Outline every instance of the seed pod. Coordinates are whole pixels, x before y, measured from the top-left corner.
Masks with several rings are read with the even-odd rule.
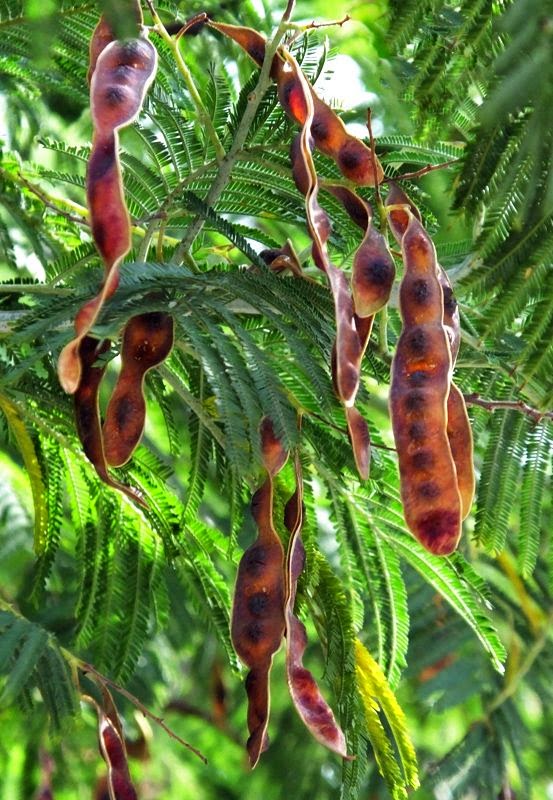
[[[461,500],[461,516],[463,520],[468,516],[473,502],[475,490],[475,477],[473,463],[473,441],[472,432],[463,394],[453,382],[450,388],[447,405],[447,433],[452,455],[456,468],[457,482]]]
[[[390,408],[399,464],[401,492],[406,522],[411,530],[423,545],[435,554],[450,554],[457,545],[461,530],[461,504],[456,471],[447,434],[447,400],[451,383],[452,362],[449,341],[443,325],[443,293],[438,277],[438,270],[433,243],[419,221],[409,212],[409,221],[402,239],[402,250],[405,267],[405,274],[400,287],[400,308],[403,326],[392,365],[392,378],[390,392]]]
[[[98,365],[98,360],[109,348],[109,341],[105,340],[101,342],[89,336],[85,336],[79,342],[78,358],[81,365],[80,380],[74,396],[74,402],[77,433],[82,444],[84,452],[93,465],[98,475],[104,483],[123,492],[145,507],[145,502],[138,491],[115,480],[109,475],[105,456],[99,410],[99,388],[107,365]]]
[[[296,458],[295,468],[296,476],[296,489],[285,508],[285,524],[290,532],[286,571],[287,581],[287,591],[285,611],[287,652],[286,657],[287,680],[292,699],[302,721],[319,742],[344,758],[348,758],[345,737],[337,723],[332,711],[324,699],[311,672],[303,666],[303,657],[307,644],[306,628],[294,613],[294,608],[298,579],[303,569],[305,560],[305,551],[301,536],[304,511],[302,498],[303,492],[300,460]]]
[[[106,687],[102,684],[102,692],[104,699],[109,698],[109,707],[104,709],[91,697],[86,695],[82,698],[96,709],[98,720],[98,732],[100,752],[108,767],[108,773],[106,782],[110,800],[138,800],[138,796],[132,783],[128,766],[125,746],[121,731],[121,727],[119,717],[111,696]],[[96,790],[97,794],[102,790],[100,785]]]
[[[267,733],[270,705],[269,677],[274,653],[280,648],[284,631],[284,553],[282,545],[273,525],[273,479],[286,462],[288,455],[275,435],[270,421],[266,417],[261,424],[261,445],[263,462],[269,476],[252,498],[251,510],[258,529],[258,535],[254,543],[245,551],[239,565],[233,604],[231,627],[231,636],[236,652],[244,664],[250,668],[246,681],[246,690],[248,698],[248,727],[250,734],[247,745],[251,768],[255,767],[262,752],[266,750],[269,742]]]
[[[374,185],[381,182],[384,176],[380,163],[376,161],[376,177],[371,151],[363,142],[348,132],[340,117],[323,101],[318,97],[313,88],[304,78],[313,108],[313,115],[310,125],[310,132],[316,148],[333,159],[344,176],[359,185]],[[299,84],[298,77],[287,69],[291,56],[285,48],[281,47],[275,56],[271,68],[271,76],[277,83],[279,99],[283,108],[299,125],[304,126],[307,118],[307,106],[303,98],[304,90]],[[264,37],[253,29],[219,23],[209,20],[208,24],[214,29],[237,42],[250,56],[258,66],[262,65],[265,57],[266,41]]]
[[[461,509],[462,519],[466,518],[472,505],[475,489],[475,478],[473,462],[473,439],[464,398],[458,388],[452,382],[447,403],[447,433],[456,470],[458,486],[461,498]],[[448,276],[444,269],[438,264],[438,279],[442,288],[444,305],[443,325],[449,340],[452,360],[454,366],[460,347],[460,318],[459,311]],[[408,196],[396,184],[391,183],[386,205],[406,205],[409,210],[395,208],[389,212],[390,227],[399,244],[407,227],[410,210],[420,221],[420,213]]]
[[[141,439],[145,424],[146,408],[144,393],[144,379],[147,372],[162,363],[171,351],[173,343],[173,320],[170,315],[160,312],[150,312],[133,317],[126,325],[123,339],[122,354],[122,367],[114,390],[108,405],[103,429],[104,447],[107,462],[110,466],[119,467],[128,461]]]
[[[75,324],[76,337],[63,349],[59,359],[58,371],[62,387],[70,394],[75,392],[79,383],[81,367],[78,356],[79,343],[88,333],[96,321],[105,301],[112,296],[118,285],[118,266],[131,246],[130,221],[124,198],[118,152],[118,130],[132,123],[139,114],[147,89],[154,77],[157,64],[157,51],[145,37],[122,42],[113,41],[106,45],[97,56],[91,79],[90,91],[92,116],[94,128],[93,145],[87,170],[87,197],[93,235],[105,265],[104,282],[100,293],[81,308],[76,317]]]
[[[354,412],[348,413],[354,404],[359,385],[361,361],[370,332],[370,322],[360,324],[360,317],[356,316],[346,276],[340,269],[331,264],[327,250],[327,242],[330,231],[330,223],[327,215],[318,202],[319,183],[312,156],[312,141],[310,131],[314,113],[314,108],[309,86],[295,59],[288,55],[288,64],[282,70],[283,79],[288,80],[287,75],[292,74],[293,95],[302,95],[295,102],[298,107],[304,104],[307,111],[302,131],[294,140],[291,151],[292,167],[294,177],[299,190],[305,195],[306,221],[312,243],[312,253],[315,264],[326,274],[334,300],[336,327],[336,337],[332,359],[332,374],[335,390],[346,410],[346,417],[355,460],[360,475],[364,480],[368,475],[368,465],[370,460],[368,427],[362,417]]]
[[[373,225],[373,216],[371,206],[355,193],[347,188],[330,184],[325,187],[343,203],[345,209],[355,223],[365,228],[365,235],[354,257],[352,273],[352,289],[355,312],[359,317],[371,317],[388,302],[395,275],[395,264],[384,237]]]

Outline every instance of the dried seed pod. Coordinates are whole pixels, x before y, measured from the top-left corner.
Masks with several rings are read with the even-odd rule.
[[[279,249],[265,249],[258,254],[269,267],[272,272],[280,273],[289,270],[296,276],[301,276],[302,272],[301,265],[291,244],[288,240],[283,247]]]
[[[344,758],[348,758],[345,737],[335,718],[333,713],[323,697],[311,672],[303,666],[303,657],[307,644],[306,628],[294,613],[294,608],[298,579],[303,569],[305,560],[305,551],[301,536],[301,530],[303,521],[302,480],[300,463],[297,457],[295,466],[296,478],[296,490],[285,507],[285,524],[290,532],[286,571],[287,583],[287,591],[285,611],[287,652],[286,657],[287,680],[292,699],[302,721],[319,742]]]
[[[336,327],[336,337],[332,359],[332,376],[336,393],[344,405],[356,464],[363,479],[367,477],[370,457],[368,427],[360,415],[349,411],[353,406],[359,385],[361,360],[370,334],[370,321],[360,323],[361,318],[356,315],[346,276],[341,270],[331,264],[327,250],[327,242],[330,231],[330,223],[327,215],[318,202],[319,183],[311,152],[312,141],[310,132],[314,114],[314,107],[309,86],[296,61],[289,55],[289,62],[282,70],[282,76],[292,75],[294,92],[302,95],[302,99],[297,101],[298,105],[305,104],[307,112],[301,133],[294,140],[291,151],[293,174],[298,188],[305,196],[306,217],[308,230],[312,243],[312,253],[315,264],[326,274],[334,300]]]
[[[450,388],[447,404],[447,433],[452,455],[456,468],[457,482],[461,500],[461,517],[463,521],[469,514],[475,494],[475,476],[473,462],[473,441],[472,432],[463,394],[453,382]]]
[[[77,433],[82,444],[84,452],[93,465],[100,479],[110,486],[123,492],[145,507],[144,501],[138,491],[115,480],[109,475],[105,456],[99,410],[99,389],[107,364],[98,364],[98,360],[109,348],[109,341],[105,340],[101,342],[89,336],[85,336],[79,342],[79,350],[78,355],[81,366],[80,379],[74,397]]]
[[[111,466],[117,467],[127,463],[142,437],[145,423],[146,407],[144,392],[144,380],[147,372],[162,363],[171,351],[173,343],[173,320],[170,315],[160,312],[149,312],[131,318],[125,327],[122,350],[122,366],[118,379],[107,408],[103,429],[104,449],[107,463]]]
[[[110,800],[139,800],[131,779],[127,761],[127,755],[121,729],[119,717],[111,696],[106,687],[102,684],[102,692],[104,699],[109,698],[109,707],[104,709],[91,697],[86,695],[82,698],[96,709],[98,720],[98,732],[100,752],[108,767],[108,773],[106,783]],[[97,794],[101,787],[96,787]]]
[[[368,317],[373,315],[388,302],[395,275],[395,264],[384,237],[373,225],[373,216],[371,206],[355,193],[347,188],[330,184],[324,187],[340,200],[353,221],[359,225],[364,222],[365,235],[354,257],[352,273],[352,289],[355,312],[359,317]]]
[[[59,359],[58,370],[61,384],[68,393],[73,394],[78,387],[81,368],[78,356],[80,342],[88,333],[96,321],[105,301],[115,292],[118,284],[118,269],[120,262],[129,250],[131,243],[129,216],[124,199],[118,152],[118,130],[132,123],[140,111],[147,89],[154,77],[157,64],[157,51],[145,37],[122,42],[113,41],[103,47],[97,58],[92,74],[90,87],[91,109],[94,128],[93,145],[87,170],[87,197],[94,239],[105,264],[104,282],[100,293],[80,308],[75,321],[76,337],[63,349]]]
[[[444,304],[433,243],[417,218],[408,211],[409,221],[402,239],[402,250],[405,267],[405,274],[400,287],[400,309],[403,325],[393,362],[390,395],[390,408],[399,464],[401,492],[406,522],[411,530],[423,545],[435,554],[449,554],[456,548],[461,532],[461,502],[457,481],[457,474],[447,434],[447,401],[451,382],[452,362],[449,341],[443,325]]]
[[[323,101],[318,97],[313,88],[304,78],[313,108],[313,114],[310,125],[310,131],[315,147],[335,161],[343,175],[357,184],[373,186],[382,181],[384,175],[380,164],[376,160],[376,176],[371,151],[363,142],[348,132],[340,117]],[[280,102],[284,109],[299,125],[304,126],[307,116],[307,106],[303,96],[305,91],[299,84],[298,77],[287,69],[291,56],[285,48],[281,47],[275,56],[271,68],[271,76],[277,83]],[[208,24],[236,42],[246,51],[258,66],[262,65],[265,57],[266,41],[264,37],[253,29],[219,23],[209,20]]]
[[[462,519],[466,518],[472,505],[475,489],[475,479],[473,461],[473,444],[472,433],[463,395],[452,382],[447,403],[447,433],[457,475],[457,481],[462,503]],[[443,318],[443,325],[449,340],[452,360],[454,366],[459,350],[460,344],[460,315],[451,284],[445,270],[438,264],[438,279],[442,288],[444,305]],[[403,190],[392,182],[386,204],[390,206],[406,205],[407,209],[395,208],[389,212],[390,227],[399,244],[408,225],[409,211],[420,221],[420,212]]]
[[[268,478],[252,498],[251,510],[258,529],[258,535],[254,543],[245,551],[239,565],[233,604],[231,627],[231,637],[238,656],[250,670],[246,679],[246,690],[248,698],[248,727],[250,734],[247,745],[251,768],[255,767],[261,754],[268,746],[267,730],[270,706],[269,676],[274,653],[280,648],[284,631],[284,553],[282,545],[273,525],[273,478],[285,464],[288,455],[275,435],[270,421],[266,417],[261,424],[261,446],[263,462],[268,474]]]

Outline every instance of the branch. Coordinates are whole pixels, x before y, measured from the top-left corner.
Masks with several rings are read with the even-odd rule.
[[[461,159],[453,159],[449,161],[434,165],[428,165],[414,172],[402,174],[394,177],[383,178],[383,182],[388,182],[392,181],[397,182],[403,180],[409,180],[421,177],[426,174],[436,170],[443,169],[459,162]]]
[[[469,405],[478,406],[492,412],[499,409],[506,410],[516,410],[527,415],[532,418],[535,423],[539,423],[544,419],[553,420],[553,410],[549,411],[540,411],[530,406],[521,400],[486,400],[482,398],[476,393],[464,395],[465,402]]]
[[[249,130],[262,100],[271,83],[270,71],[275,54],[287,28],[289,19],[294,6],[294,0],[289,0],[288,5],[273,39],[267,44],[265,56],[256,87],[248,98],[248,103],[235,135],[232,145],[220,164],[219,171],[204,201],[207,208],[212,208],[217,202],[228,183],[235,164],[245,143]],[[185,255],[189,252],[205,221],[205,214],[198,214],[189,227],[181,243],[176,250],[171,260],[173,264],[181,263]]]

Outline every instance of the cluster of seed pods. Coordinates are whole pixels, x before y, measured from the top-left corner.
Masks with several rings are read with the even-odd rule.
[[[452,381],[452,374],[460,343],[460,325],[459,312],[447,275],[437,261],[434,245],[421,223],[418,210],[403,191],[393,183],[387,199],[390,227],[402,250],[405,272],[400,288],[400,308],[403,325],[392,367],[390,408],[399,461],[402,500],[408,526],[425,547],[435,554],[449,554],[455,549],[460,537],[462,520],[469,514],[475,487],[472,453],[472,435],[463,395]]]
[[[101,291],[80,309],[75,320],[76,337],[62,350],[58,365],[61,384],[67,392],[74,395],[78,434],[87,456],[104,482],[124,492],[139,502],[143,502],[139,493],[110,477],[108,467],[119,467],[128,461],[139,442],[144,428],[146,411],[143,384],[146,372],[161,363],[170,352],[173,342],[173,319],[163,312],[144,313],[129,320],[124,332],[121,356],[122,366],[113,394],[109,402],[103,427],[100,420],[98,393],[107,364],[98,360],[109,351],[110,341],[100,342],[89,334],[104,304],[116,291],[119,280],[119,265],[131,247],[131,224],[125,200],[118,151],[118,131],[132,123],[140,111],[148,88],[156,74],[157,52],[143,32],[140,7],[137,2],[135,9],[138,36],[134,40],[116,41],[104,16],[100,20],[91,38],[89,73],[91,111],[94,128],[93,143],[87,170],[87,198],[93,237],[106,267]]]
[[[370,457],[370,442],[367,424],[354,405],[359,385],[361,361],[370,336],[374,314],[387,302],[394,276],[394,263],[383,236],[373,227],[371,207],[353,191],[341,186],[330,187],[355,222],[365,230],[365,236],[355,256],[351,287],[342,271],[330,262],[326,246],[330,230],[330,220],[318,202],[319,184],[312,157],[313,147],[332,158],[344,176],[359,186],[374,186],[383,180],[383,170],[373,152],[360,140],[349,133],[336,113],[319,98],[291,54],[282,46],[274,57],[270,73],[277,85],[279,101],[288,115],[303,128],[292,144],[291,157],[294,179],[299,190],[305,197],[307,225],[313,243],[312,252],[315,263],[326,274],[334,300],[336,323],[336,338],[332,359],[332,372],[335,391],[343,404],[357,469],[363,480],[368,477]],[[237,42],[247,52],[257,65],[261,66],[265,58],[266,42],[263,36],[252,29],[218,23],[208,19],[207,24]]]
[[[347,757],[345,738],[320,692],[311,673],[302,667],[302,658],[306,645],[305,629],[293,612],[298,577],[303,567],[304,553],[301,537],[301,527],[303,515],[301,477],[296,462],[296,491],[286,506],[285,523],[290,531],[288,556],[285,562],[283,547],[273,522],[273,501],[274,479],[288,461],[288,454],[275,435],[271,420],[264,418],[260,428],[262,459],[267,478],[252,497],[251,510],[258,529],[257,540],[244,552],[239,566],[234,596],[231,629],[232,640],[237,653],[249,670],[246,680],[249,737],[247,747],[251,768],[255,766],[269,743],[267,734],[270,706],[269,678],[274,654],[280,649],[284,635],[287,640],[287,676],[292,699],[304,723],[319,741],[342,756]]]

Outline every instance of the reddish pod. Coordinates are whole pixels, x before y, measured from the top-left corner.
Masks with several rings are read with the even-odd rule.
[[[95,708],[98,718],[98,735],[100,752],[108,768],[108,772],[106,780],[99,783],[96,788],[96,797],[102,797],[101,793],[106,787],[110,800],[138,800],[138,796],[132,782],[129,771],[125,746],[118,714],[110,694],[104,684],[102,690],[104,702],[108,701],[107,708],[101,707],[91,696],[83,696],[83,699]]]
[[[444,302],[433,243],[417,218],[408,212],[409,222],[401,240],[405,272],[400,289],[400,308],[403,326],[392,365],[392,378],[390,392],[390,408],[399,464],[401,494],[406,522],[411,530],[423,545],[435,554],[449,554],[456,548],[461,532],[461,502],[457,481],[457,474],[447,434],[447,400],[451,383],[452,362],[449,341],[443,325]]]
[[[144,393],[144,381],[146,373],[163,362],[170,353],[173,343],[173,320],[170,315],[160,312],[149,312],[134,317],[126,324],[122,347],[122,366],[118,379],[107,408],[103,429],[104,449],[107,463],[111,466],[118,467],[126,463],[136,448],[142,436],[145,424],[146,408]]]
[[[104,448],[99,409],[99,389],[106,367],[106,363],[102,363],[100,359],[109,349],[109,341],[105,340],[101,342],[89,336],[80,339],[78,354],[81,366],[80,379],[74,397],[74,402],[77,433],[82,445],[85,454],[92,464],[101,480],[113,488],[120,490],[145,507],[144,501],[138,491],[115,480],[109,475]]]
[[[310,123],[310,133],[316,148],[333,159],[344,176],[358,185],[374,185],[381,182],[384,176],[380,163],[376,159],[376,177],[371,151],[363,142],[349,133],[341,119],[327,104],[318,97],[313,88],[304,78],[306,89],[311,98],[313,113]],[[301,126],[305,125],[308,114],[305,98],[305,88],[301,86],[297,74],[287,69],[292,57],[285,48],[281,47],[273,59],[270,76],[277,82],[279,100],[286,113]],[[259,67],[263,64],[266,48],[266,39],[253,29],[219,23],[209,20],[208,25],[238,43],[248,54]]]
[[[311,672],[303,666],[303,658],[307,645],[307,636],[305,627],[295,614],[294,609],[298,579],[304,567],[305,551],[301,536],[301,530],[303,521],[302,480],[300,464],[297,458],[295,467],[296,477],[296,490],[285,507],[285,524],[290,532],[286,571],[287,581],[287,591],[285,612],[286,624],[286,668],[288,685],[292,699],[302,721],[315,738],[322,744],[344,758],[348,758],[345,736],[336,721],[333,713],[323,697]]]
[[[273,525],[273,479],[286,462],[288,455],[275,435],[270,420],[264,419],[261,428],[261,446],[263,462],[269,476],[252,498],[251,510],[258,529],[258,535],[254,543],[245,551],[239,565],[233,604],[231,627],[231,637],[237,653],[243,663],[250,668],[246,681],[246,690],[248,698],[248,729],[250,733],[247,746],[251,768],[255,767],[261,754],[268,748],[267,728],[269,719],[270,703],[269,677],[274,653],[280,648],[284,631],[284,553],[282,545]]]
[[[461,499],[461,514],[463,520],[469,514],[475,491],[475,477],[473,461],[473,444],[472,433],[463,395],[455,384],[451,383],[447,404],[447,433],[457,475],[457,481]],[[438,279],[442,288],[444,308],[443,313],[443,325],[449,341],[453,367],[460,348],[460,314],[450,281],[444,269],[438,264]],[[394,208],[389,211],[390,228],[399,244],[408,225],[409,211],[420,221],[420,213],[414,204],[397,184],[391,183],[388,197],[386,202],[387,206],[402,206],[406,208]]]
[[[76,316],[75,325],[76,336],[61,352],[58,366],[60,381],[65,391],[71,394],[77,390],[81,367],[78,356],[79,344],[95,323],[104,303],[115,291],[119,282],[118,267],[131,245],[130,219],[124,199],[118,152],[118,131],[133,122],[141,109],[145,94],[155,74],[157,63],[157,51],[145,37],[123,41],[113,41],[103,47],[96,57],[96,47],[91,52],[91,57],[96,59],[90,86],[91,110],[94,128],[93,145],[87,170],[87,198],[94,240],[105,264],[104,282],[100,293],[81,308]],[[98,34],[98,47],[103,42]]]

